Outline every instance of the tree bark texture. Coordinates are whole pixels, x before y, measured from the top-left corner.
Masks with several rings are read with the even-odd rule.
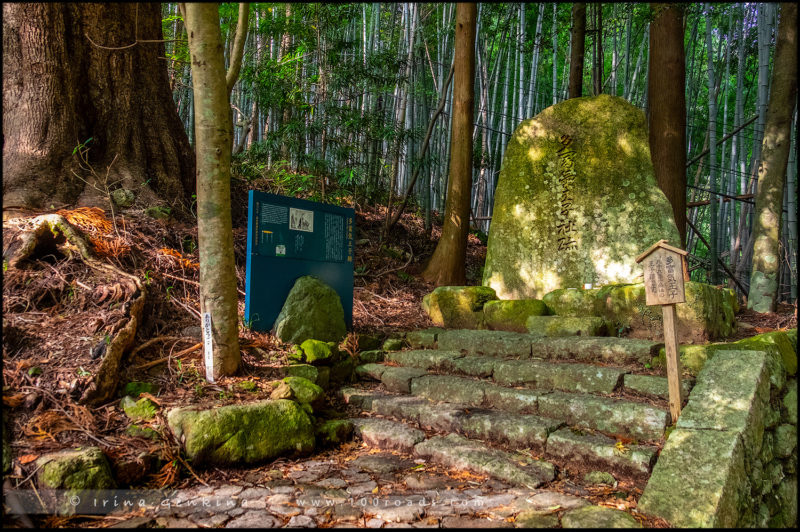
[[[649,141],[652,160],[658,185],[670,201],[681,241],[675,244],[683,248],[686,242],[686,135],[685,66],[684,44],[682,18],[683,14],[680,4],[660,4],[654,3],[650,5],[653,13],[650,36],[649,100],[650,104],[649,125]]]
[[[771,89],[762,144],[755,209],[752,271],[748,299],[748,308],[760,312],[775,312],[778,296],[778,274],[780,267],[779,243],[784,189],[791,139],[791,122],[796,100],[797,82],[797,3],[781,3],[780,18],[771,84]]]
[[[456,18],[452,125],[450,167],[444,223],[440,240],[422,276],[427,281],[438,285],[463,285],[467,282],[465,266],[472,174],[472,144],[474,101],[475,59],[475,47],[477,8],[475,3],[457,3],[456,8]]]
[[[213,378],[237,372],[241,359],[238,338],[238,299],[233,244],[230,186],[230,172],[232,125],[229,119],[229,103],[217,3],[185,3],[186,21],[191,57],[195,108],[197,167],[198,244],[200,260],[200,292],[201,314],[211,314],[213,357]]]
[[[73,148],[90,138],[89,163],[103,177],[116,156],[107,181],[134,191],[143,205],[160,199],[176,206],[188,199],[194,188],[194,161],[190,146],[174,105],[164,62],[164,42],[137,42],[162,39],[160,5],[144,3],[4,3],[3,8],[3,201],[5,205],[40,207],[52,204],[71,204],[108,206],[108,198],[74,175],[73,171],[91,183],[92,177],[78,168]],[[104,47],[124,47],[112,51]]]
[[[572,14],[572,36],[571,41],[572,45],[570,59],[569,92],[569,98],[576,98],[582,96],[585,42],[586,14],[586,3],[573,3]]]

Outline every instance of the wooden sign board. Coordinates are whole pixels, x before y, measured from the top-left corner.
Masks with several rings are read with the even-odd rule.
[[[665,240],[661,240],[637,257],[636,262],[643,264],[646,298],[646,305],[661,305],[663,313],[663,324],[666,358],[670,412],[673,425],[677,420],[680,414],[682,402],[680,379],[682,371],[679,355],[676,321],[677,323],[675,304],[685,302],[684,277],[686,271],[685,262],[686,251],[668,245]]]
[[[636,261],[642,264],[644,272],[644,279],[647,305],[659,305],[685,303],[684,278],[684,257],[688,252],[667,245],[663,239],[657,243],[638,257]]]

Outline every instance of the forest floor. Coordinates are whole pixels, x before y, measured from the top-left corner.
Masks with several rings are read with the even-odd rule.
[[[36,471],[35,460],[43,454],[75,446],[100,445],[116,465],[116,474],[139,486],[179,488],[249,482],[268,474],[290,480],[300,461],[280,460],[263,467],[237,471],[193,470],[180,457],[179,446],[163,431],[159,441],[126,434],[128,420],[114,399],[95,408],[81,405],[78,401],[99,365],[105,344],[122,327],[131,290],[124,282],[101,275],[86,266],[79,256],[67,257],[52,246],[18,268],[3,268],[3,402],[14,458],[11,473],[5,477],[4,488],[27,488]],[[153,399],[165,413],[170,407],[191,403],[225,404],[269,397],[268,383],[286,363],[290,346],[265,333],[241,329],[242,368],[238,376],[207,383],[203,377],[199,321],[197,227],[191,223],[172,220],[155,220],[133,209],[113,219],[99,208],[59,211],[91,240],[98,258],[140,278],[147,291],[141,326],[119,373],[120,383],[145,380],[157,384],[161,391]],[[430,236],[426,235],[421,217],[405,213],[388,241],[380,242],[386,209],[379,206],[357,209],[353,331],[348,340],[349,349],[356,349],[358,335],[374,335],[382,338],[395,331],[425,328],[433,325],[420,308],[421,298],[435,288],[417,277],[434,248],[441,229],[435,222]],[[777,314],[758,314],[743,309],[737,318],[753,327],[740,327],[733,340],[771,330],[796,327],[796,308],[782,305]],[[246,213],[234,211],[234,229],[240,310],[243,314],[246,242]],[[467,252],[467,284],[479,284],[486,248],[478,237],[470,233]],[[107,527],[120,521],[107,519],[48,517],[37,525]],[[354,443],[311,457],[341,463],[364,451]],[[4,254],[29,217],[42,213],[28,213],[26,217],[3,220]],[[463,489],[473,488],[487,479],[440,471]],[[139,457],[144,453],[159,457],[164,466],[149,472]],[[594,494],[620,505],[618,490]],[[244,380],[256,382],[256,389],[248,392],[237,385]],[[162,413],[156,421],[165,426]]]

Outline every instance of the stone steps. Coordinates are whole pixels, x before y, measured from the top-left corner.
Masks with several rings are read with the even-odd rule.
[[[414,349],[427,349],[437,347],[441,350],[449,350],[463,352],[469,355],[512,356],[525,359],[530,358],[540,358],[546,360],[567,360],[590,363],[633,364],[648,364],[657,356],[664,344],[645,340],[610,337],[543,337],[529,334],[512,332],[464,329],[449,330],[433,328],[406,333],[405,342]]]
[[[566,392],[549,389],[516,389],[483,380],[458,376],[427,374],[424,369],[392,366],[381,364],[365,364],[356,368],[357,375],[381,381],[387,391],[408,394],[430,400],[518,413],[535,414],[562,421],[578,427],[596,430],[613,435],[648,441],[660,440],[671,419],[665,408],[658,408],[648,404],[578,392]],[[609,369],[597,367],[596,370]]]
[[[536,455],[566,463],[577,459],[583,464],[602,469],[609,468],[626,476],[640,478],[648,475],[656,455],[656,447],[632,444],[620,446],[616,440],[603,435],[566,427],[564,423],[550,418],[492,410],[467,408],[463,405],[448,403],[434,403],[425,399],[345,388],[341,390],[345,401],[373,414],[392,417],[437,432],[458,433],[473,439],[485,441],[511,449],[526,449]],[[372,418],[368,421],[382,434],[390,434],[394,443],[385,443],[386,436],[376,437],[368,429],[362,439],[369,444],[381,448],[407,452],[425,437],[422,432],[401,424],[393,424],[384,419]],[[381,443],[374,443],[381,438]]]
[[[436,436],[426,439],[421,431],[411,428],[404,423],[372,418],[352,418],[357,434],[370,447],[383,450],[396,450],[429,460],[438,465],[458,470],[491,476],[517,486],[533,489],[553,480],[555,476],[555,467],[551,463],[520,454],[514,454],[491,447],[479,441],[469,439],[454,433],[443,436]]]

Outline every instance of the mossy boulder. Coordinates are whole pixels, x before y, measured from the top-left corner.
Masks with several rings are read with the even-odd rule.
[[[295,347],[295,351],[288,356],[291,363],[311,364],[316,366],[325,365],[331,365],[338,359],[339,351],[335,342],[327,342],[314,339],[307,339],[301,343],[300,347]]]
[[[530,316],[545,316],[549,314],[549,310],[547,306],[543,301],[534,299],[527,299],[525,300],[492,300],[485,303],[483,308],[484,314],[484,321],[487,328],[491,330],[502,330],[518,332],[527,332],[526,323]]]
[[[183,446],[187,456],[196,465],[215,465],[230,466],[252,464],[274,459],[280,456],[307,453],[313,450],[315,441],[313,426],[306,411],[295,401],[285,400],[263,401],[246,404],[233,405],[201,410],[196,407],[184,407],[171,410],[167,417],[169,426],[176,438]]]
[[[354,429],[354,425],[352,421],[345,419],[334,419],[330,420],[326,420],[316,426],[315,433],[318,446],[322,447],[336,445],[343,443],[350,440],[353,434]]]
[[[293,364],[286,367],[286,372],[287,376],[296,377],[301,377],[306,379],[318,385],[319,372],[318,368],[308,364]]]
[[[348,356],[342,359],[330,368],[330,382],[336,384],[343,384],[352,381],[355,372],[356,362],[353,358]]]
[[[318,405],[324,397],[324,390],[306,378],[291,376],[281,380],[291,388],[293,397],[296,401],[313,405]]]
[[[550,107],[518,126],[506,148],[496,190],[493,219],[488,238],[487,253],[482,284],[494,288],[501,299],[540,298],[557,288],[582,287],[585,283],[602,284],[632,282],[642,274],[635,257],[661,238],[673,244],[680,242],[669,201],[657,185],[650,156],[647,123],[644,113],[622,98],[607,95],[573,98]]]
[[[603,300],[599,297],[600,289],[564,288],[555,290],[544,295],[542,300],[548,308],[552,310],[553,314],[560,316],[571,317],[601,316],[603,313]]]
[[[137,400],[129,396],[124,396],[120,401],[120,406],[123,410],[128,418],[135,422],[148,421],[154,418],[157,412],[158,406],[153,401],[148,398],[144,397]]]
[[[137,424],[131,424],[126,430],[126,434],[133,437],[137,437],[150,439],[157,440],[159,439],[159,433],[155,430],[149,427],[144,427]]]
[[[38,469],[38,483],[40,487],[48,489],[83,490],[111,489],[116,487],[108,460],[100,448],[96,447],[91,447],[79,450],[71,450],[43,455],[36,462]]]
[[[571,336],[603,336],[606,332],[606,326],[602,318],[589,316],[583,317],[547,316],[530,316],[526,322],[527,329],[530,334],[538,336],[558,337]]]
[[[701,343],[729,336],[735,331],[735,314],[738,310],[738,304],[734,290],[696,282],[685,282],[686,302],[676,306],[678,338],[680,343]],[[621,329],[630,329],[630,337],[663,340],[663,313],[660,306],[647,306],[644,283],[605,286],[593,292],[599,301],[598,314],[614,327]]]
[[[298,279],[290,291],[276,320],[273,329],[274,334],[282,341],[299,344],[309,339],[337,342],[341,341],[347,333],[341,301],[335,290],[314,276],[303,276]]]
[[[498,299],[494,289],[483,286],[441,286],[423,298],[422,305],[423,310],[427,313],[435,325],[449,328],[480,329],[485,327],[483,308],[486,302]]]
[[[402,338],[393,337],[385,340],[382,346],[382,351],[392,351],[401,350],[405,344],[405,340]],[[423,304],[424,306],[424,299]]]
[[[125,208],[132,206],[135,200],[135,196],[134,192],[128,189],[124,188],[120,188],[112,191],[111,193],[111,197],[113,201],[116,205],[120,207]]]

